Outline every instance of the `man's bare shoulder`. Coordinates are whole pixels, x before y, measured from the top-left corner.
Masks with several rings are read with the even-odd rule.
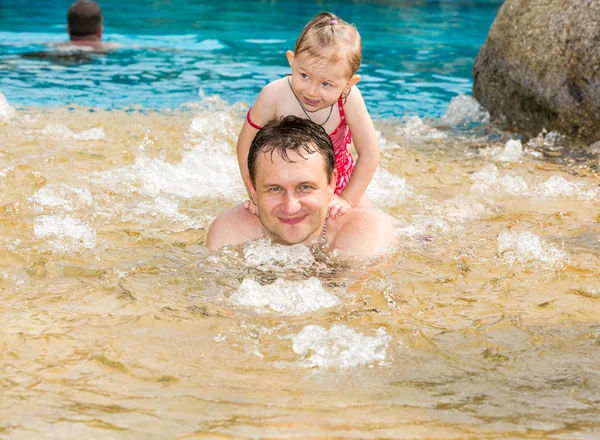
[[[370,207],[357,207],[349,210],[342,216],[330,222],[334,227],[335,235],[333,247],[337,249],[343,254],[349,256],[362,257],[366,258],[383,254],[395,245],[395,230],[396,222],[393,217],[376,208]]]
[[[265,231],[258,217],[252,214],[246,209],[241,204],[220,214],[212,223],[207,234],[206,245],[210,251],[218,249],[226,245],[235,245],[243,243],[250,240],[262,237]]]

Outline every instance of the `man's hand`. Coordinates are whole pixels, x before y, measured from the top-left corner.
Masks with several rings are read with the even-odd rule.
[[[344,198],[340,196],[334,195],[330,201],[328,206],[329,214],[329,218],[334,218],[337,216],[341,216],[345,214],[348,210],[352,208],[352,205]]]
[[[251,199],[249,199],[245,201],[243,205],[245,209],[247,209],[251,214],[256,215],[257,215],[257,207],[253,202]]]

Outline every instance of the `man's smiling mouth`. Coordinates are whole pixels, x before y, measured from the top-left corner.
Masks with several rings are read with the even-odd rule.
[[[293,217],[289,218],[283,217],[278,217],[281,222],[288,225],[294,225],[299,223],[305,219],[306,217],[307,216],[303,216],[299,217]]]

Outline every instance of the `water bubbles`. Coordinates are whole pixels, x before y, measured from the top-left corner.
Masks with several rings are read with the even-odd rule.
[[[424,123],[422,119],[417,116],[412,116],[405,119],[405,123],[404,126],[397,129],[397,134],[404,137],[422,139],[442,139],[447,137],[446,134]]]
[[[439,121],[440,124],[450,126],[466,125],[481,124],[487,124],[489,121],[490,115],[478,102],[475,98],[462,94],[460,94],[451,100],[444,114]]]
[[[106,136],[103,128],[91,128],[78,133],[72,132],[69,128],[62,124],[47,124],[42,131],[43,135],[48,137],[62,139],[66,139],[70,138],[82,141],[101,140]]]
[[[338,305],[338,300],[336,296],[324,290],[319,278],[312,277],[307,281],[286,281],[278,278],[273,284],[263,285],[251,279],[244,279],[238,290],[230,296],[230,301],[234,304],[253,307],[260,311],[270,310],[285,315],[299,315]]]
[[[586,189],[584,184],[570,182],[561,176],[553,176],[546,181],[538,185],[536,189],[536,193],[545,197],[558,197],[562,196],[567,197],[573,197],[573,196],[584,199],[594,199],[598,194],[598,189]]]
[[[14,109],[8,102],[5,96],[1,93],[0,94],[0,123],[4,122],[8,122],[11,118],[13,118],[15,114],[15,110]]]
[[[84,188],[71,187],[65,184],[49,184],[37,190],[31,197],[30,201],[42,208],[46,207],[51,208],[59,207],[66,211],[73,211],[84,205],[91,205],[94,201],[91,193],[88,189]]]
[[[306,367],[347,368],[368,365],[385,361],[387,346],[391,339],[382,328],[377,329],[375,336],[366,336],[344,325],[334,324],[329,330],[317,325],[309,325],[292,338],[294,352],[304,357],[299,365]]]
[[[544,243],[539,236],[529,232],[512,233],[506,230],[500,233],[498,237],[498,253],[512,264],[517,263],[523,264],[528,263],[540,263],[545,268],[558,268],[563,266],[568,259],[567,253],[552,244]]]
[[[509,140],[505,145],[503,151],[493,156],[492,159],[496,161],[509,162],[516,162],[522,159],[523,155],[523,149],[522,144],[520,140]]]
[[[37,217],[34,221],[34,233],[36,237],[47,239],[52,249],[56,251],[61,251],[68,252],[94,248],[96,244],[96,232],[92,227],[76,218],[70,216],[44,215]]]
[[[248,266],[255,267],[264,270],[269,270],[274,267],[284,267],[290,269],[308,267],[315,263],[315,258],[308,247],[302,244],[298,244],[290,246],[273,243],[267,239],[259,239],[248,243],[244,249],[244,257]]]
[[[409,197],[414,195],[414,190],[411,186],[407,184],[405,178],[395,175],[380,167],[379,167],[373,177],[367,189],[366,194],[370,201],[377,206],[389,206],[394,205]]]
[[[522,196],[529,195],[529,190],[527,182],[521,176],[505,176],[499,177],[499,172],[497,166],[490,164],[471,175],[471,179],[474,183],[471,187],[471,192],[482,194],[489,194],[489,192],[493,190],[517,196]]]

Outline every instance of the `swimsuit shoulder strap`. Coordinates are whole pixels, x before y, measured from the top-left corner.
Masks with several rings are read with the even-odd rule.
[[[264,128],[254,123],[251,119],[250,114],[252,107],[248,110],[246,118],[249,124],[249,125],[258,130]]]
[[[340,95],[340,97],[338,99],[338,107],[341,121],[344,121],[345,123],[345,115],[343,107],[343,102],[342,95]]]

